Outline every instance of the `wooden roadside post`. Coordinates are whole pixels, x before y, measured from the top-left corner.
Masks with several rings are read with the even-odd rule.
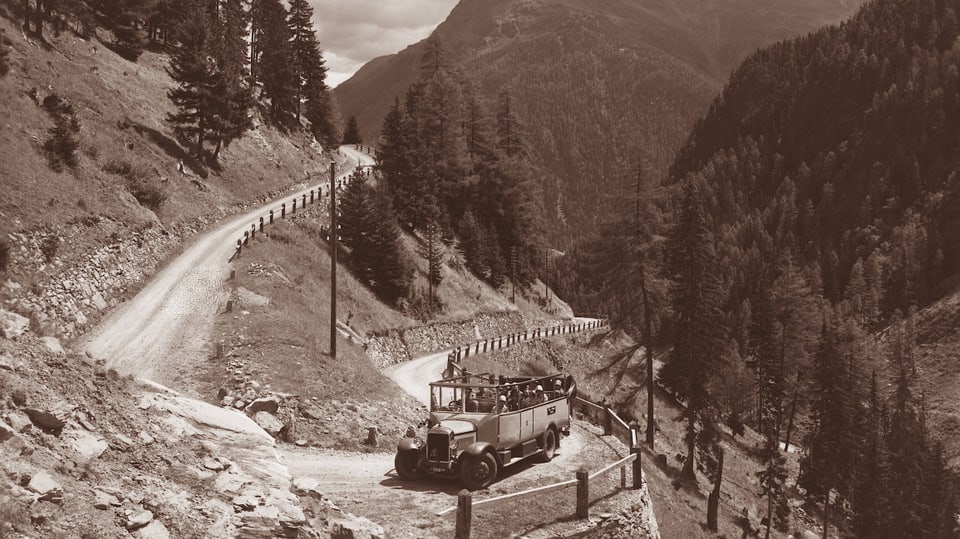
[[[576,510],[576,517],[580,519],[584,519],[588,517],[589,496],[589,475],[587,470],[582,466],[576,473],[577,487]]]
[[[264,218],[261,216],[259,219],[259,229],[262,234],[264,227]]]
[[[630,434],[631,442],[630,453],[636,455],[636,457],[632,464],[632,489],[640,489],[642,485],[641,450],[638,438],[639,426],[636,421],[632,421],[630,425],[631,427]]]
[[[604,436],[608,436],[612,434],[612,411],[607,404],[605,399],[602,403],[604,409],[603,426],[604,432]]]
[[[283,219],[285,218],[286,208],[286,203],[282,203],[281,206],[281,219]]]
[[[469,539],[471,532],[472,506],[472,493],[464,488],[458,495],[458,503],[456,517],[455,539]]]

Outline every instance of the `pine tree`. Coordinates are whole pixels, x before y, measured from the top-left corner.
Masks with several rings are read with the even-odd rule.
[[[270,117],[275,124],[284,125],[290,121],[290,116],[297,110],[297,74],[291,62],[292,53],[290,28],[287,24],[287,12],[280,0],[257,0],[258,9],[254,11],[256,33],[255,37],[257,60],[257,80],[262,84],[264,96],[270,100]]]
[[[468,209],[464,214],[458,227],[460,242],[460,249],[464,256],[467,268],[478,277],[485,279],[489,277],[489,270],[483,256],[483,232],[472,210]]]
[[[872,375],[861,454],[860,465],[857,470],[857,482],[856,495],[853,500],[856,515],[854,525],[858,537],[869,538],[881,537],[887,526],[886,520],[888,503],[886,479],[886,453],[884,449],[884,428],[885,420],[877,383],[877,378],[875,370]]]
[[[333,97],[326,83],[327,68],[317,43],[317,48],[307,56],[305,79],[303,90],[303,94],[305,101],[305,115],[311,126],[311,133],[324,147],[329,148],[335,147],[340,139],[338,122],[335,118]]]
[[[720,359],[717,354],[724,342],[722,327],[723,321],[720,309],[722,298],[721,283],[717,273],[717,260],[713,236],[704,210],[700,186],[692,178],[685,183],[680,216],[670,239],[670,265],[674,283],[674,345],[670,361],[660,372],[663,384],[686,399],[685,409],[687,454],[681,476],[684,481],[695,483],[696,448],[698,443],[697,422],[702,421],[706,427],[710,420],[711,397],[707,388],[708,381],[718,369]]]
[[[442,273],[443,259],[443,247],[441,229],[440,225],[436,220],[432,220],[425,226],[424,233],[424,241],[421,247],[420,254],[427,262],[428,268],[427,273],[427,277],[429,289],[429,299],[431,303],[431,310],[437,303],[437,291],[443,279]]]
[[[355,115],[350,115],[347,120],[346,126],[343,137],[343,144],[362,144],[362,139]]]
[[[225,108],[222,103],[223,79],[218,71],[215,58],[217,37],[216,29],[207,9],[201,7],[200,2],[189,2],[186,7],[185,15],[179,34],[180,45],[172,55],[167,72],[178,86],[168,91],[168,96],[177,108],[177,112],[168,115],[167,121],[173,124],[175,135],[193,147],[193,154],[202,159],[204,155],[204,144],[215,124],[214,115]]]
[[[376,190],[375,206],[377,219],[375,219],[372,240],[378,259],[374,266],[373,279],[373,288],[384,300],[394,303],[410,295],[413,278],[413,269],[403,244],[402,237],[392,206],[390,197],[382,187]]]
[[[350,251],[350,265],[357,279],[369,287],[374,280],[375,268],[378,262],[377,247],[374,242],[373,234],[378,218],[373,199],[373,191],[366,182],[366,176],[356,175],[350,179],[339,203],[340,217],[339,222],[341,227],[340,234],[342,245]]]
[[[499,95],[497,118],[497,147],[509,157],[520,155],[524,150],[522,139],[520,123],[514,109],[514,101],[510,92],[508,89],[502,89]]]
[[[308,77],[316,66],[312,65],[319,49],[312,23],[313,9],[307,0],[290,0],[289,14],[287,23],[291,36],[291,62],[296,82],[296,122],[300,122],[300,111],[304,96],[304,91],[308,81]]]
[[[813,383],[814,389],[812,415],[815,425],[807,440],[808,453],[802,464],[803,473],[801,484],[812,496],[822,496],[826,507],[831,490],[848,493],[853,481],[856,459],[855,418],[856,389],[849,369],[850,361],[845,357],[835,320],[829,316],[823,323],[819,347],[814,359]]]
[[[250,110],[253,106],[253,97],[246,80],[245,73],[247,60],[245,36],[247,23],[247,16],[243,6],[243,0],[226,0],[220,10],[218,40],[216,47],[216,53],[218,73],[216,105],[210,123],[211,138],[216,144],[211,158],[213,162],[218,161],[221,149],[229,146],[232,141],[240,137],[253,126]]]

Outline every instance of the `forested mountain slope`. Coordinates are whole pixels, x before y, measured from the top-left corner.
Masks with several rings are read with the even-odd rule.
[[[808,31],[850,14],[857,3],[828,0],[789,2],[777,0],[722,2],[668,2],[664,0],[586,2],[582,0],[462,0],[436,31],[468,77],[473,78],[486,98],[493,99],[502,88],[509,88],[516,100],[518,116],[525,121],[534,158],[547,172],[543,193],[552,238],[558,245],[568,244],[570,237],[561,234],[593,225],[611,202],[603,193],[633,165],[642,150],[660,173],[665,169],[694,122],[738,60],[759,45]],[[366,142],[375,142],[390,105],[417,77],[424,41],[397,54],[373,60],[335,90],[345,116],[356,115]]]
[[[959,407],[956,397],[956,366],[950,359],[956,334],[955,292],[960,250],[960,95],[957,84],[960,49],[956,16],[960,2],[948,0],[879,0],[869,3],[851,21],[756,52],[741,65],[692,134],[671,169],[671,182],[694,181],[706,186],[705,207],[712,221],[729,291],[728,304],[738,324],[749,324],[749,310],[742,302],[752,300],[754,311],[764,282],[784,274],[782,260],[794,262],[812,291],[868,330],[880,330],[903,316],[909,320],[903,337],[896,322],[880,335],[880,354],[868,353],[861,374],[866,378],[873,367],[895,379],[900,373],[900,358],[907,365],[917,406],[928,413],[928,432],[946,442],[946,454],[956,465],[960,447],[957,431]],[[909,311],[934,304],[911,321]]]

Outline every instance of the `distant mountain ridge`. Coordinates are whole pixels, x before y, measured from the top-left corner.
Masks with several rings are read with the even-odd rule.
[[[631,170],[642,147],[656,174],[663,173],[691,128],[737,62],[758,46],[812,30],[850,15],[860,1],[814,0],[808,2],[728,0],[598,0],[462,0],[436,30],[465,73],[475,80],[482,94],[491,99],[503,87],[512,89],[520,116],[526,123],[534,159],[549,172],[543,192],[554,243],[561,247],[571,241],[568,231],[592,227],[609,203],[604,193]],[[416,78],[424,44],[419,42],[394,55],[375,58],[335,90],[345,116],[356,115],[365,141],[375,142],[389,106]]]

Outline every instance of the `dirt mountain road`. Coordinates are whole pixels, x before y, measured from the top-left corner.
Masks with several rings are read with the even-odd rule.
[[[228,260],[234,252],[238,238],[262,217],[268,222],[270,210],[279,218],[282,203],[289,203],[321,185],[325,186],[330,182],[323,182],[293,193],[228,220],[203,235],[159,272],[136,296],[113,311],[81,341],[79,347],[123,374],[130,374],[174,388],[182,387],[192,371],[189,366],[210,357],[213,349],[211,339],[214,317],[225,306],[227,297],[223,284],[229,273]],[[373,165],[372,157],[345,145],[339,151],[358,166]],[[350,173],[354,167],[348,167],[338,174],[338,179]]]

